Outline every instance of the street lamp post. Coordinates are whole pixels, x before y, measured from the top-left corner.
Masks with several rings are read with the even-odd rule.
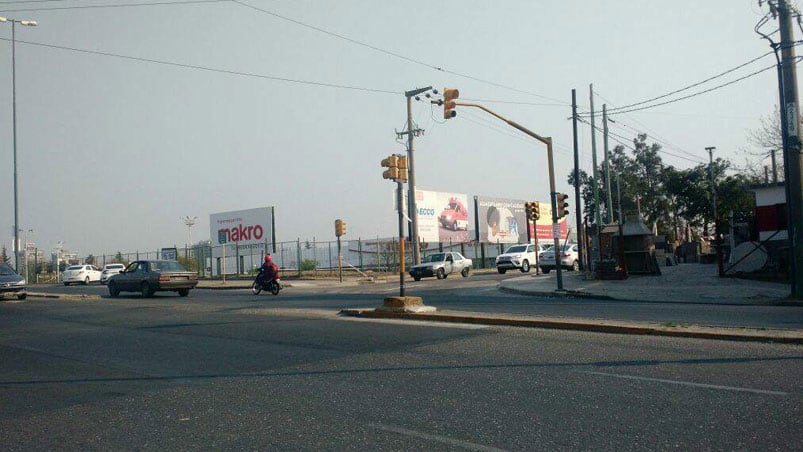
[[[13,121],[13,174],[14,208],[14,241],[15,263],[15,270],[19,272],[19,244],[18,197],[18,182],[17,159],[17,142],[16,87],[15,64],[15,25],[18,24],[25,26],[36,26],[37,22],[33,20],[18,20],[5,17],[0,17],[0,22],[10,22],[12,27],[12,99]]]
[[[187,246],[189,247],[191,244],[191,228],[196,222],[198,218],[195,216],[192,217],[186,216],[182,218],[182,219],[185,225],[187,225],[188,229],[188,235]]]

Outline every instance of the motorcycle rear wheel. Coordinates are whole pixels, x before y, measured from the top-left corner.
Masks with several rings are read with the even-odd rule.
[[[279,291],[280,291],[280,287],[278,283],[274,282],[275,283],[272,283],[270,287],[270,291],[274,296],[278,295]]]

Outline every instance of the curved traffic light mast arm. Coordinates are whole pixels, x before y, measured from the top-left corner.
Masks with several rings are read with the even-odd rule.
[[[554,198],[556,193],[554,167],[552,144],[552,138],[539,135],[523,126],[479,104],[467,102],[454,101],[455,105],[459,106],[472,107],[478,108],[505,122],[511,126],[547,145],[549,180],[550,190],[552,220],[553,228],[558,224],[557,202]],[[559,244],[559,238],[553,233],[557,278],[557,282],[558,290],[563,290],[563,285],[561,267],[561,256]],[[437,104],[437,101],[432,102]]]

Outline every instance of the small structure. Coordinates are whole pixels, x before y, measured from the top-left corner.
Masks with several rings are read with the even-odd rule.
[[[627,216],[623,228],[624,255],[628,274],[644,274],[657,275],[661,273],[654,254],[655,247],[654,242],[654,236],[652,230],[646,226],[640,216]]]

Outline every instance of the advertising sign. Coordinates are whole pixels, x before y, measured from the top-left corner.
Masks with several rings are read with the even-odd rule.
[[[234,211],[210,214],[210,239],[213,245],[229,244],[233,247],[263,246],[267,243],[272,243],[273,232],[272,228],[273,222],[273,207],[265,207],[238,211]],[[220,251],[213,247],[219,257]]]
[[[162,248],[161,251],[161,259],[164,260],[177,260],[178,255],[177,248]]]
[[[555,231],[553,230],[551,204],[542,202],[540,202],[540,217],[537,223],[536,228],[539,242],[544,240],[549,241],[554,240],[553,236]],[[558,221],[559,233],[559,239],[564,240],[568,237],[569,229],[569,217],[564,217]],[[532,235],[532,226],[530,223],[529,227]]]
[[[527,236],[525,206],[525,200],[508,199],[479,196],[476,199],[476,207],[478,222],[478,236],[480,242],[489,243],[527,243]]]
[[[467,207],[468,196],[464,194],[416,190],[415,194],[418,219],[418,236],[420,241],[430,243],[442,242],[447,243],[456,243],[469,242],[470,211]]]

